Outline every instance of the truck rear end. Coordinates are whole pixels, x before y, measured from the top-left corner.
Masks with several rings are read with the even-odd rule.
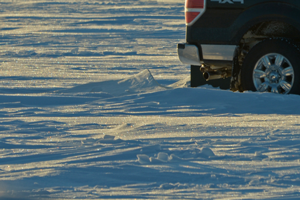
[[[253,0],[249,1],[241,0],[185,0],[185,7],[186,37],[186,43],[178,44],[178,55],[182,63],[191,65],[191,86],[194,87],[205,84],[209,84],[223,88],[242,91],[248,90],[266,92],[271,92],[283,94],[295,93],[300,94],[300,65],[297,60],[300,56],[300,1],[288,0]]]
[[[226,28],[225,24],[229,24],[228,22],[229,18],[225,19],[226,23],[222,22],[220,27],[220,19],[216,19],[217,15],[224,18],[224,11],[220,11],[214,1],[198,0],[186,0],[185,5],[186,38],[186,43],[182,44],[178,44],[178,53],[180,61],[185,64],[191,65],[191,86],[194,87],[205,84],[209,84],[220,87],[225,89],[229,89],[229,77],[231,76],[232,64],[234,53],[237,45],[231,43],[222,39],[224,32],[222,29]],[[230,17],[228,13],[226,16]]]

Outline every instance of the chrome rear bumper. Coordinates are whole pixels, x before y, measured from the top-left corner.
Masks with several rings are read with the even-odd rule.
[[[200,66],[201,64],[199,51],[197,46],[196,45],[184,44],[178,44],[177,47],[178,55],[181,62],[185,64]]]
[[[201,49],[199,49],[196,45],[188,44],[178,44],[177,48],[180,61],[185,64],[200,66],[205,63],[205,64],[210,65],[211,65],[213,69],[215,67],[217,68],[223,66],[230,66],[232,61],[233,61],[234,54],[236,47],[235,45],[201,45]]]

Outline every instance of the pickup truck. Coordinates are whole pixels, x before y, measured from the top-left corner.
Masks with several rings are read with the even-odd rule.
[[[206,83],[223,88],[229,88],[233,91],[246,91],[246,90],[284,94],[300,94],[300,52],[299,48],[300,36],[300,0],[185,0],[185,7],[186,37],[186,43],[178,44],[177,48],[180,61],[191,66],[191,85],[193,88]]]

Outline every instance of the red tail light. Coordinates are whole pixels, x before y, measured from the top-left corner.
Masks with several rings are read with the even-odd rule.
[[[204,0],[187,0],[186,3],[186,8],[203,8],[204,6]]]
[[[201,12],[186,12],[185,14],[186,24],[190,24],[200,13]]]
[[[191,25],[198,19],[199,19],[201,15],[205,12],[206,4],[206,0],[186,0],[185,3],[185,13],[186,25]]]

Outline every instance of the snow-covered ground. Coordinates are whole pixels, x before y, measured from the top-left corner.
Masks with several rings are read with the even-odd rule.
[[[175,44],[184,41],[185,33],[183,0],[106,0],[1,0],[0,5],[0,64],[0,199],[183,199],[300,199],[300,96],[248,92],[239,94],[207,86],[189,88],[189,68],[178,61]]]

